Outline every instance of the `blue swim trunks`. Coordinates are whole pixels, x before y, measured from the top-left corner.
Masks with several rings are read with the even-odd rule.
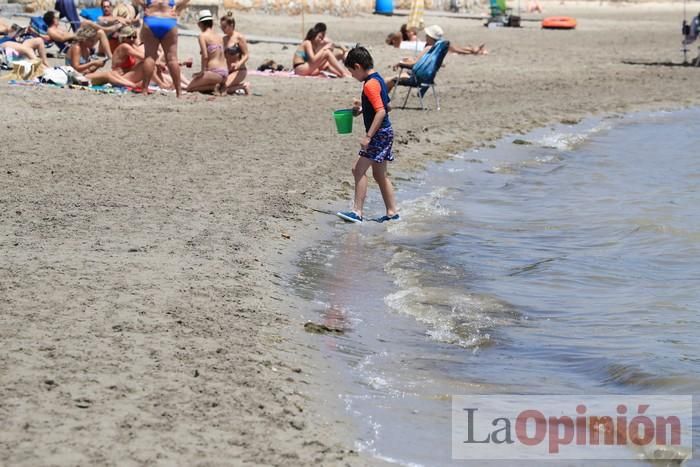
[[[359,155],[371,159],[373,162],[382,163],[386,161],[390,162],[394,160],[394,156],[392,150],[394,135],[392,127],[388,126],[389,127],[380,128],[370,140],[367,149],[359,151]]]

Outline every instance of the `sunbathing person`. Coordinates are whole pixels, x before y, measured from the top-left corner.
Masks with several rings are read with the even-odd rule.
[[[137,6],[144,8],[144,26],[141,33],[141,37],[144,43],[146,57],[144,61],[144,67],[145,75],[142,87],[147,92],[152,77],[155,71],[159,48],[163,49],[167,66],[173,79],[175,90],[179,98],[181,94],[181,73],[177,53],[178,35],[177,26],[178,16],[191,0],[133,0]]]
[[[124,76],[130,81],[137,83],[143,82],[144,77],[143,62],[145,58],[145,52],[143,44],[138,44],[137,31],[130,26],[126,26],[119,32],[119,40],[120,44],[113,52],[112,70]],[[174,90],[173,80],[169,75],[167,66],[160,55],[152,78],[161,89]],[[191,67],[192,61],[190,57],[187,61],[180,63],[181,66]],[[181,83],[185,85],[189,84],[189,80],[181,75]]]
[[[143,62],[145,58],[145,52],[143,46],[137,43],[137,31],[130,26],[125,26],[120,31],[118,36],[119,44],[114,50],[112,62],[112,70],[121,75],[131,82],[138,83],[142,82],[144,77]],[[154,74],[153,79],[160,88],[165,89],[173,89],[172,84],[172,80],[164,78],[163,72],[166,67],[164,63],[158,63]]]
[[[50,67],[48,62],[43,39],[39,38],[31,38],[33,39],[28,39],[21,43],[14,41],[7,41],[0,43],[0,48],[5,49],[12,49],[28,59],[31,60],[37,59],[37,54],[40,59],[42,64],[46,67]]]
[[[421,49],[428,44],[418,40],[412,29],[408,29],[404,32],[406,24],[402,25],[401,33],[395,33],[389,34],[385,40],[386,43],[396,48],[413,49],[414,45]],[[458,54],[471,55],[486,55],[489,53],[484,44],[477,46],[461,46],[450,43],[449,52]],[[435,29],[435,34],[438,40],[442,38],[443,34],[442,30],[439,26],[435,25],[430,27]]]
[[[103,84],[107,83],[132,88],[137,88],[136,84],[118,73],[110,70],[99,70],[105,65],[108,60],[107,58],[94,58],[94,48],[97,44],[98,40],[98,31],[93,27],[89,25],[82,25],[76,34],[75,42],[69,48],[66,58],[66,64],[71,66],[78,72],[84,74],[89,79],[92,84]]]
[[[0,19],[0,35],[6,35],[10,33],[11,31],[11,25],[6,22],[1,18]]]
[[[139,19],[135,17],[127,17],[115,15],[113,6],[111,0],[102,0],[100,4],[102,11],[102,15],[97,19],[97,23],[102,27],[109,28],[109,31],[105,31],[109,39],[110,48],[113,51],[120,45],[119,40],[119,33],[122,28],[126,26],[135,26],[139,23]]]
[[[223,40],[224,44],[224,53],[229,73],[225,83],[225,87],[226,93],[231,94],[235,93],[240,90],[247,95],[250,93],[250,83],[244,81],[247,75],[247,69],[246,64],[249,58],[249,52],[246,38],[239,32],[235,30],[235,20],[232,12],[229,12],[220,19],[220,26],[224,34]]]
[[[402,41],[411,42],[417,41],[417,36],[418,30],[414,27],[408,27],[407,24],[403,24],[400,28],[401,39]]]
[[[390,45],[395,48],[400,48],[402,40],[402,37],[400,33],[391,33],[386,37],[385,42],[388,45]]]
[[[299,45],[295,52],[293,60],[293,66],[295,74],[306,76],[320,75],[324,71],[329,71],[340,77],[350,77],[351,75],[342,63],[340,63],[333,53],[331,44],[324,44],[324,34],[312,27],[307,33],[305,40]]]
[[[22,28],[15,24],[10,25],[4,22],[0,18],[0,44],[7,42],[13,42],[20,43],[24,42],[25,37],[29,36],[25,32],[25,28]]]
[[[67,49],[67,43],[74,41],[77,37],[77,33],[70,32],[65,30],[60,27],[59,18],[55,11],[49,11],[44,14],[43,18],[47,26],[47,37],[42,38],[55,42],[61,51]],[[90,27],[96,31],[100,54],[111,58],[112,54],[107,35],[104,29],[92,21],[83,21],[83,26]]]
[[[442,39],[443,35],[442,29],[436,25],[425,28],[426,40],[426,45],[419,55],[412,57],[406,57],[392,67],[394,70],[401,69],[406,69],[410,70],[432,47],[437,41]],[[386,82],[389,93],[395,87],[399,79],[398,76],[391,79]],[[411,80],[410,74],[408,78],[401,78],[402,80]]]
[[[98,18],[98,24],[107,27],[117,24],[120,28],[124,26],[132,26],[138,24],[139,20],[135,15],[131,17],[115,14],[111,0],[102,0],[100,5],[102,9],[103,15]]]
[[[210,92],[214,91],[219,94],[224,93],[226,80],[229,74],[226,59],[224,53],[224,42],[223,37],[215,32],[213,28],[213,18],[209,10],[201,10],[199,14],[198,23],[201,33],[199,36],[199,42],[201,58],[201,71],[193,75],[193,79],[187,88],[187,92]]]
[[[348,50],[347,48],[339,44],[334,43],[332,39],[327,36],[327,27],[325,23],[319,22],[314,25],[313,29],[322,34],[322,40],[321,45],[328,47],[332,50],[334,55],[338,61],[343,62]],[[319,51],[316,48],[315,51]]]

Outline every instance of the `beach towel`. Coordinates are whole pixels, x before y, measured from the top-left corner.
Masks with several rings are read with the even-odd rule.
[[[93,7],[91,8],[83,8],[80,12],[81,17],[89,20],[94,22],[98,22],[99,18],[103,15],[103,11],[101,7]]]

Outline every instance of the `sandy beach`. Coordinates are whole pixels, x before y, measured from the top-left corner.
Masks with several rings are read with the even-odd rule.
[[[3,120],[0,155],[0,346],[0,465],[367,465],[375,461],[355,452],[353,424],[336,399],[328,365],[317,348],[317,336],[304,332],[303,302],[290,294],[287,286],[297,252],[325,234],[314,209],[334,211],[348,207],[352,193],[350,167],[359,142],[359,119],[352,137],[335,135],[331,110],[348,107],[361,90],[356,80],[249,77],[256,95],[245,97],[107,95],[81,91],[0,84]],[[500,138],[557,122],[576,123],[585,116],[697,105],[698,68],[646,65],[642,63],[680,61],[682,4],[609,5],[544,3],[546,15],[566,14],[579,19],[577,31],[545,31],[535,22],[524,22],[521,29],[487,29],[477,20],[426,16],[426,24],[441,24],[448,39],[459,44],[487,44],[489,56],[449,56],[438,76],[442,110],[393,110],[397,159],[390,172],[408,177],[427,163]],[[369,46],[379,71],[389,78],[392,65],[407,53],[383,44],[387,33],[397,30],[405,18],[367,15],[344,18],[313,15],[305,23],[326,22],[332,39]],[[300,37],[301,18],[239,13],[236,27],[246,35]],[[259,42],[251,45],[251,70],[269,58],[290,67],[294,47]],[[180,57],[195,56],[194,72],[199,69],[196,37],[181,37]]]

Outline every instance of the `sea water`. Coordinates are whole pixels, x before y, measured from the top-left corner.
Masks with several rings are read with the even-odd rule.
[[[700,109],[609,117],[541,129],[526,135],[508,137],[491,147],[468,151],[445,163],[433,164],[421,175],[402,179],[393,167],[403,219],[399,222],[353,225],[328,217],[333,238],[303,252],[293,286],[310,304],[307,319],[345,330],[342,336],[322,336],[317,339],[337,370],[339,396],[358,425],[357,448],[375,457],[405,465],[465,465],[451,458],[451,396],[455,394],[700,394]],[[373,186],[366,214],[383,215],[381,199]],[[561,465],[623,465],[588,461]],[[516,465],[515,461],[498,461],[490,465]]]

